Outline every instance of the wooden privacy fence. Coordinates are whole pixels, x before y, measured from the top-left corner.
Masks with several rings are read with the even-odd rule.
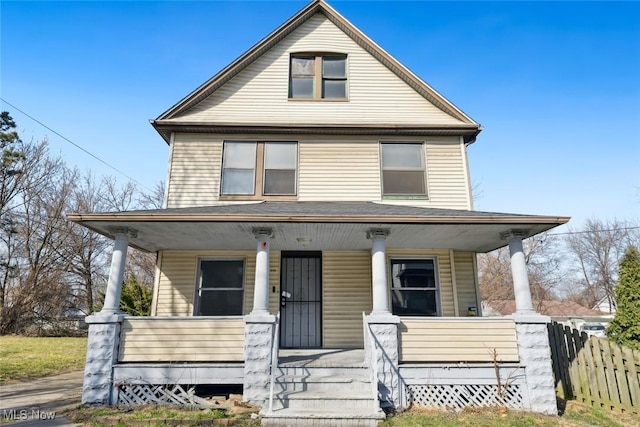
[[[640,352],[626,347],[620,346],[606,339],[593,337],[589,338],[587,334],[553,321],[548,327],[552,356],[553,369],[556,383],[556,390],[559,396],[565,399],[575,399],[595,407],[621,412],[640,413]]]

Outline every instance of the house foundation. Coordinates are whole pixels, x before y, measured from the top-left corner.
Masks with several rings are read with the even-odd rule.
[[[524,365],[526,377],[526,385],[529,398],[529,410],[550,415],[557,415],[558,411],[554,383],[550,347],[547,329],[547,324],[551,322],[549,317],[540,315],[516,315],[512,316],[515,321],[518,349],[521,365]]]
[[[122,315],[98,313],[87,317],[85,321],[89,324],[87,352],[82,393],[82,404],[100,404],[104,405],[113,403],[111,397],[114,388],[113,373],[113,366],[117,363],[121,324],[123,319]]]
[[[271,363],[275,331],[276,317],[272,315],[264,314],[258,315],[249,315],[245,316],[245,352],[244,369],[243,396],[244,400],[253,404],[263,406],[269,398],[270,383],[271,377]]]

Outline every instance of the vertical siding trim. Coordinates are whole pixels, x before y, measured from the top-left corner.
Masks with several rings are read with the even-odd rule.
[[[429,167],[429,158],[428,151],[429,151],[427,146],[428,142],[427,140],[423,140],[422,147],[423,153],[423,157],[425,172],[425,187],[427,199],[430,201],[432,197],[430,182],[431,182],[430,178]]]
[[[473,195],[471,185],[470,175],[468,162],[467,151],[467,147],[464,142],[463,136],[460,136],[460,140],[461,154],[463,160],[462,165],[463,167],[464,177],[466,184],[467,191],[468,209],[473,211]]]
[[[162,257],[163,251],[157,251],[156,254],[157,256],[155,265],[153,295],[152,299],[151,316],[156,316],[157,310],[159,289],[160,283],[160,279],[162,263]]]
[[[173,152],[174,146],[175,132],[171,132],[169,144],[170,148],[169,153],[169,158],[167,166],[166,176],[166,180],[164,192],[162,208],[165,209],[168,207],[169,188],[171,181],[171,176],[173,161]]]
[[[476,296],[476,305],[478,312],[478,316],[482,316],[481,299],[479,287],[478,273],[477,262],[477,253],[473,253],[472,257],[473,267],[473,271],[475,284]]]
[[[455,257],[453,249],[449,249],[449,255],[451,267],[452,292],[453,296],[454,312],[454,316],[459,317],[458,295],[457,292],[457,283],[455,265]]]

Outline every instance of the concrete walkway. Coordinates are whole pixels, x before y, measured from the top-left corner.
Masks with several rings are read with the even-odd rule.
[[[62,416],[62,411],[78,406],[81,402],[81,395],[83,375],[83,371],[74,372],[15,383],[0,385],[0,423],[11,422],[11,426],[19,427],[42,426],[72,426],[77,425]]]

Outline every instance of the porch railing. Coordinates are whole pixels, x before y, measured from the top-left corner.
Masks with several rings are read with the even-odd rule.
[[[121,326],[119,355],[118,362],[242,362],[244,358],[244,322],[242,317],[197,317],[125,317]]]
[[[519,362],[515,323],[513,319],[503,318],[480,317],[464,318],[457,317],[419,318],[401,317],[399,340],[400,340],[400,362]]]

